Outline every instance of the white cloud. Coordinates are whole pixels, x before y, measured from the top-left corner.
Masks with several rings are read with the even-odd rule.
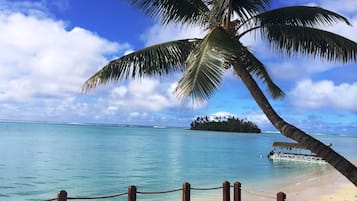
[[[337,12],[346,13],[356,14],[357,10],[357,1],[353,0],[346,0],[334,1],[320,0],[321,7]]]
[[[290,0],[292,1],[288,1],[284,2],[285,6],[286,4],[293,5],[300,5],[313,6],[317,6],[336,12],[344,14],[356,14],[357,8],[357,2],[354,0],[341,0],[337,1],[327,0]]]
[[[77,27],[67,31],[63,22],[53,20],[49,18],[44,19],[31,16],[27,16],[21,13],[13,13],[9,15],[0,14],[0,19],[0,53],[0,67],[1,71],[0,78],[0,84],[2,87],[0,90],[0,101],[26,101],[37,96],[61,96],[79,92],[81,85],[90,74],[94,72],[107,61],[104,55],[113,53],[119,50],[127,47],[127,45],[122,45],[108,41],[84,29]]]
[[[290,58],[285,55],[274,55],[270,49],[265,47],[260,47],[257,51],[258,56],[262,56],[262,60],[269,60],[265,64],[267,65],[274,79],[275,78],[286,80],[300,80],[309,78],[311,75],[328,71],[332,69],[337,68],[343,66],[343,64],[338,62],[329,62],[308,56],[299,56]],[[330,27],[326,27],[325,30],[338,34],[347,38],[354,41],[357,41],[357,14],[356,17],[350,20],[353,26],[349,26],[344,23],[339,23],[335,25]]]
[[[88,77],[108,62],[107,57],[130,49],[129,44],[120,44],[109,41],[91,32],[80,27],[68,28],[65,22],[52,18],[47,9],[45,1],[37,2],[10,2],[0,0],[0,87],[0,103],[2,107],[0,111],[0,119],[16,119],[62,121],[74,119],[92,114],[95,118],[97,109],[102,109],[101,105],[91,105],[85,101],[79,101],[85,96],[80,94],[81,86]],[[125,95],[125,89],[121,88],[114,92],[121,96]]]
[[[253,33],[242,38],[245,45],[249,45],[256,56],[263,61],[271,72],[271,75],[275,78],[286,80],[300,80],[309,78],[311,75],[328,71],[332,69],[340,67],[342,63],[331,63],[307,56],[287,57],[289,56],[279,54],[272,51],[266,41],[262,41],[258,33],[256,37]],[[343,15],[346,13],[351,15],[347,17],[353,26],[349,26],[343,22],[320,28],[337,34],[357,42],[357,0],[329,1],[324,0],[320,1],[298,1],[291,1],[291,5],[302,5],[308,3],[309,6],[318,6],[335,11]]]
[[[147,46],[173,40],[185,39],[190,38],[201,38],[205,35],[203,30],[200,27],[196,26],[180,26],[172,24],[170,24],[164,27],[161,24],[157,23],[151,27],[142,35],[142,39],[145,41],[145,45]]]
[[[221,112],[217,112],[211,115],[213,117],[223,117],[234,116],[232,113],[223,111],[219,111]]]
[[[355,41],[357,41],[357,28],[356,30],[357,24],[357,14],[353,17],[354,18],[348,19],[352,26],[349,26],[345,24],[347,23],[340,22],[334,25],[335,26],[328,27],[325,29],[331,32],[336,33],[349,39]],[[357,8],[356,8],[355,12],[357,13]],[[357,4],[357,1],[356,2]]]
[[[16,12],[20,12],[25,14],[28,15],[39,17],[44,17],[48,16],[48,10],[44,1],[36,1],[38,2],[32,1],[33,2],[27,1],[11,1],[11,2],[7,0],[0,0],[0,10],[2,14],[9,14]]]
[[[122,86],[112,89],[108,100],[104,98],[108,103],[110,107],[112,112],[114,107],[117,112],[135,112],[131,114],[136,114],[136,112],[157,112],[165,109],[174,107],[180,104],[178,100],[174,99],[173,95],[173,91],[172,84],[170,83],[159,82],[158,80],[150,79],[143,79],[139,81],[130,81],[127,87],[126,86]]]
[[[133,112],[129,113],[130,118],[135,118],[141,115],[140,114],[139,112],[138,112]]]
[[[263,128],[264,126],[264,128],[271,125],[271,123],[266,116],[266,115],[260,112],[252,112],[248,114],[247,113],[246,118],[249,120],[255,123],[260,127]]]
[[[122,86],[115,88],[111,91],[111,96],[115,98],[120,97],[118,98],[122,98],[127,94],[128,90],[126,87]]]
[[[298,58],[284,59],[276,60],[271,62],[266,62],[269,69],[273,78],[277,78],[283,80],[300,80],[309,78],[313,74],[325,72],[334,68],[340,67],[342,64],[330,63],[318,60],[314,60],[310,58],[307,58],[300,56]],[[280,62],[275,61],[277,60]]]
[[[108,62],[108,57],[112,59],[115,53],[127,54],[132,52],[130,45],[114,43],[80,27],[68,28],[65,22],[51,18],[47,10],[45,3],[8,5],[0,0],[0,9],[7,11],[0,14],[0,71],[0,103],[4,106],[0,112],[0,119],[23,119],[34,120],[38,119],[54,121],[87,121],[108,121],[113,122],[117,119],[124,118],[122,122],[127,122],[133,119],[150,120],[159,118],[152,114],[181,105],[172,92],[177,84],[177,80],[167,80],[162,82],[152,79],[143,79],[139,81],[130,81],[120,86],[110,86],[104,90],[100,88],[88,95],[80,94],[80,87],[87,78]],[[165,34],[170,32],[169,28],[160,35],[164,41]],[[25,12],[25,8],[32,9],[32,12]],[[181,37],[185,37],[184,31],[182,31]],[[42,111],[37,113],[33,111]],[[165,120],[166,116],[161,118]]]
[[[349,110],[357,112],[357,82],[351,83],[353,84],[344,83],[337,85],[331,81],[326,80],[317,82],[315,83],[310,80],[305,80],[298,83],[295,89],[294,89],[289,93],[289,97],[293,104],[298,107],[304,109],[327,108],[332,108]]]

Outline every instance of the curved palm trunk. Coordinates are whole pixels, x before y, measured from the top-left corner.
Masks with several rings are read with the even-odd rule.
[[[348,179],[357,187],[357,167],[342,156],[336,152],[331,148],[318,140],[307,134],[301,130],[286,122],[278,115],[272,107],[267,99],[255,81],[249,73],[245,68],[241,68],[240,65],[234,65],[234,69],[244,83],[255,100],[261,109],[270,121],[283,135],[296,141],[301,144],[306,148],[324,159]]]

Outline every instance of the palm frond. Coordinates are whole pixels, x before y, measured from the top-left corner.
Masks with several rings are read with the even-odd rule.
[[[264,10],[269,4],[271,0],[212,0],[207,4],[211,7],[210,14],[210,22],[211,26],[218,26],[223,20],[227,15],[227,13],[229,17],[234,11],[238,16],[240,21],[245,21],[245,20],[250,18],[255,15],[260,11]]]
[[[336,13],[319,7],[297,6],[291,6],[289,7],[285,7],[276,9],[259,14],[255,16],[256,22],[258,26],[273,25],[287,25],[306,26],[327,25],[331,25],[334,23],[342,21],[348,25],[351,25],[349,21],[344,17]]]
[[[184,98],[191,97],[194,102],[202,103],[208,100],[212,96],[216,89],[220,86],[224,72],[229,67],[232,60],[235,56],[236,50],[235,44],[229,34],[225,32],[221,27],[217,27],[212,30],[209,33],[203,40],[201,44],[193,51],[187,61],[187,69],[181,80],[179,81],[176,89],[176,93],[179,98]]]
[[[162,75],[168,74],[173,71],[182,71],[186,68],[185,61],[193,50],[201,41],[201,39],[187,39],[185,40],[180,40],[168,42],[148,47],[134,52],[112,61],[87,80],[82,87],[83,91],[87,91],[99,85],[103,85],[112,81],[114,82],[131,78],[141,78],[145,76]]]
[[[162,23],[162,24],[166,25],[170,22],[178,23],[203,24],[209,20],[205,13],[208,12],[208,8],[202,0],[128,0],[135,8],[142,9],[148,15],[152,17],[159,17]]]
[[[228,13],[229,15],[232,14],[227,12],[230,12],[231,0],[214,0],[210,2],[209,5],[211,8],[210,12],[210,16],[209,20],[211,27],[216,27],[220,25],[225,17],[226,17]]]
[[[286,53],[290,56],[299,54],[308,55],[329,61],[338,61],[343,63],[347,63],[353,61],[357,61],[357,43],[342,36],[323,30],[307,27],[284,25],[272,25],[261,28],[262,33],[261,35],[263,38],[266,37],[274,49],[282,53]]]
[[[285,95],[283,91],[274,83],[266,69],[263,63],[251,53],[246,47],[242,48],[242,49],[245,56],[245,64],[247,68],[248,72],[254,75],[259,79],[263,81],[267,86],[268,87],[268,91],[274,100],[275,99],[284,98]]]
[[[245,21],[260,12],[265,10],[270,4],[271,0],[232,0],[232,5],[233,9],[238,16],[240,21]]]

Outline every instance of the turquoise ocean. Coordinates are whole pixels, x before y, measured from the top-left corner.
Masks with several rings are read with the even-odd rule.
[[[181,128],[155,128],[100,125],[85,125],[9,122],[0,122],[0,200],[7,201],[30,200],[42,200],[55,198],[56,192],[65,189],[71,197],[105,195],[127,192],[128,185],[136,185],[139,191],[162,191],[181,188],[183,182],[190,182],[192,187],[213,187],[220,186],[225,179],[231,182],[240,181],[243,187],[258,190],[263,189],[270,183],[283,180],[287,181],[292,175],[311,173],[323,174],[326,170],[332,168],[327,164],[294,163],[288,162],[273,163],[265,156],[270,152],[273,141],[290,141],[277,133],[250,134],[217,132],[193,131]],[[326,143],[332,143],[335,150],[350,160],[357,161],[357,135],[336,135],[318,134],[314,137]],[[162,200],[173,199],[180,200],[181,192],[157,197],[153,195],[139,195],[137,200]],[[112,200],[127,200],[126,195]]]

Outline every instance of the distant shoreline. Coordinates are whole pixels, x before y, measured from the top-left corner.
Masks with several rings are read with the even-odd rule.
[[[123,127],[129,127],[148,128],[179,128],[184,129],[188,127],[171,126],[167,126],[149,125],[144,125],[128,124],[124,124],[104,123],[90,123],[70,122],[65,122],[45,121],[40,121],[20,120],[12,120],[0,119],[0,123],[23,123],[42,124],[61,125],[68,125],[87,126],[104,126]]]
[[[194,130],[192,130],[188,127],[172,126],[150,125],[146,125],[126,124],[102,123],[92,123],[72,122],[66,122],[46,121],[42,121],[22,120],[2,119],[0,119],[0,123],[24,123],[41,124],[62,125],[84,126],[102,126],[123,127],[128,127],[149,128],[155,128],[159,129],[166,128],[171,128],[184,129],[194,131]],[[323,133],[318,132],[314,133],[309,133],[315,137],[322,136],[331,136],[350,137],[357,137],[357,133],[353,134],[329,133]],[[273,131],[269,130],[265,131],[264,130],[260,133],[263,134],[280,134],[280,132],[278,131]],[[207,130],[195,130],[197,131],[209,131]],[[226,132],[224,131],[213,131],[216,132]]]

